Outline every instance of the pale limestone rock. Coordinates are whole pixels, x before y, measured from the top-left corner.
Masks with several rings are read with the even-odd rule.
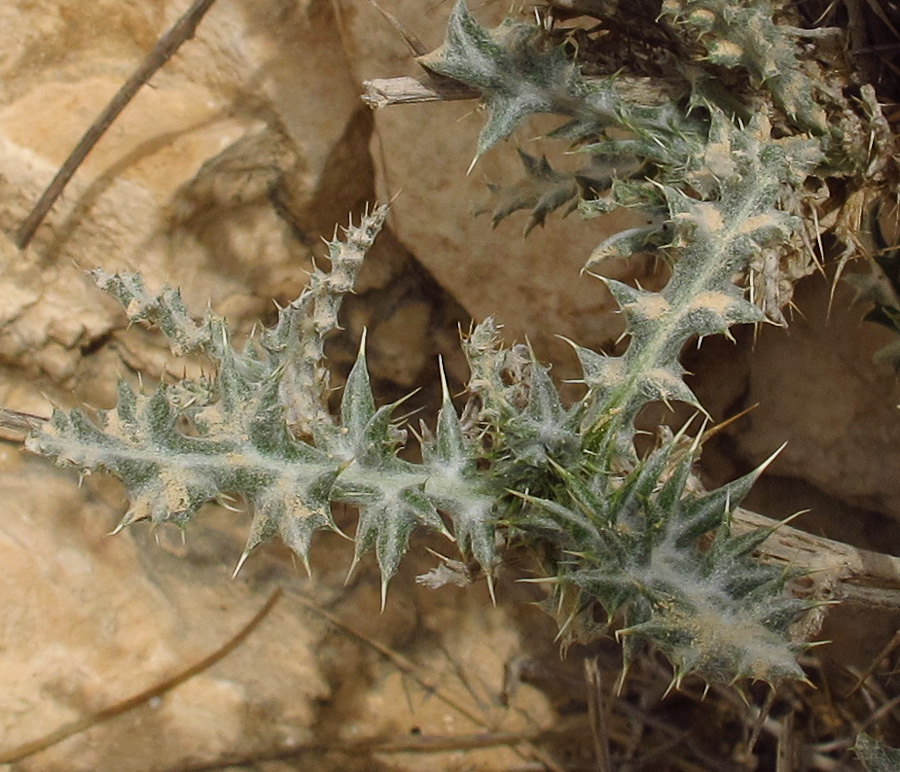
[[[274,187],[288,179],[312,201],[331,155],[359,105],[328,9],[278,0],[252,5],[221,0],[207,15],[195,36],[140,92],[94,149],[39,233],[35,244],[46,260],[141,270],[152,284],[169,280],[184,285],[187,297],[200,304],[253,290],[264,274],[292,269],[299,287],[309,250],[292,238],[292,229],[269,199]],[[0,93],[0,220],[9,231],[19,222],[88,125],[165,29],[185,10],[182,3],[168,2],[122,9],[120,3],[61,3],[41,15],[27,2],[9,2],[0,7],[0,28],[12,41],[0,68],[6,86]],[[229,269],[221,272],[218,261],[225,260]]]
[[[118,515],[115,491],[95,488],[89,503],[68,477],[6,449],[0,455],[0,472],[5,505],[0,537],[0,556],[6,574],[0,592],[5,621],[0,628],[0,751],[42,735],[89,712],[100,710],[155,684],[211,653],[236,633],[261,605],[270,589],[227,582],[227,567],[180,560],[166,574],[157,565],[167,554],[146,544],[136,545],[131,533],[108,539],[108,531]],[[265,622],[265,627],[222,663],[175,690],[111,723],[81,734],[20,764],[22,770],[146,770],[149,760],[162,767],[175,765],[190,757],[207,759],[236,749],[249,734],[269,744],[303,737],[314,717],[312,705],[330,694],[313,654],[322,630],[281,605]],[[269,722],[259,724],[260,713],[272,713]]]
[[[794,311],[787,327],[763,326],[756,331],[737,330],[737,345],[718,339],[705,342],[700,352],[688,351],[684,364],[695,376],[692,382],[700,400],[716,420],[731,418],[749,407],[753,410],[727,427],[727,448],[716,448],[716,439],[704,457],[704,468],[712,483],[721,484],[760,462],[787,443],[750,494],[748,505],[772,517],[786,517],[808,508],[813,511],[798,521],[800,526],[877,551],[899,541],[890,533],[872,538],[875,531],[884,528],[884,517],[871,517],[871,511],[900,521],[900,486],[896,472],[900,465],[900,383],[891,368],[877,359],[883,347],[897,344],[897,334],[862,318],[870,307],[864,302],[853,305],[854,290],[845,282],[839,282],[832,295],[830,280],[816,274],[797,284]]]
[[[770,473],[802,478],[844,502],[885,513],[900,520],[900,409],[900,387],[895,372],[873,360],[879,350],[897,339],[888,329],[861,320],[868,308],[850,305],[854,294],[846,284],[838,284],[829,313],[831,287],[829,281],[817,275],[799,284],[795,301],[799,310],[787,328],[762,328],[752,356],[748,388],[743,400],[746,405],[759,403],[759,407],[732,428],[742,454],[758,463],[784,442],[789,443],[772,465]]]
[[[113,304],[97,296],[83,272],[70,264],[48,265],[32,250],[20,252],[0,233],[0,354],[0,362],[14,364],[29,374],[43,373],[57,383],[70,387],[83,349],[90,346],[115,326],[119,315]]]

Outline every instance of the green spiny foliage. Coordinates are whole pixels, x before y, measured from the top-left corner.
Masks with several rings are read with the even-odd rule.
[[[495,538],[494,525],[497,519],[496,509],[499,499],[500,488],[497,480],[479,472],[478,464],[482,454],[482,444],[467,436],[459,416],[451,401],[448,387],[442,371],[443,403],[438,415],[435,433],[431,433],[423,422],[422,428],[423,438],[422,446],[423,464],[426,476],[425,494],[433,504],[450,518],[459,547],[463,554],[470,553],[480,565],[486,569],[492,593],[491,573],[495,559]]]
[[[513,212],[524,209],[531,209],[531,215],[525,229],[525,236],[537,225],[543,225],[547,215],[557,210],[565,204],[570,204],[564,212],[564,216],[572,212],[577,206],[578,183],[576,175],[557,172],[543,155],[539,160],[519,149],[518,152],[527,176],[517,185],[505,190],[497,185],[489,185],[496,198],[503,200],[493,211],[492,222],[494,228],[502,220]]]
[[[625,206],[642,210],[649,225],[617,234],[595,248],[586,265],[591,272],[609,258],[656,250],[672,265],[672,276],[662,292],[651,292],[601,277],[625,314],[630,345],[621,357],[607,356],[575,344],[588,393],[570,409],[548,396],[546,372],[533,361],[524,379],[530,381],[530,399],[516,394],[517,378],[483,377],[474,366],[472,390],[481,400],[494,447],[504,448],[493,468],[520,497],[521,508],[507,514],[504,522],[527,533],[539,532],[556,545],[558,589],[565,626],[589,628],[595,601],[611,624],[623,624],[626,665],[643,642],[652,641],[666,652],[676,667],[675,683],[687,672],[710,679],[801,677],[788,629],[805,605],[780,594],[785,578],[778,570],[762,567],[749,554],[768,534],[730,537],[729,515],[760,471],[717,491],[699,494],[689,468],[699,454],[696,445],[675,453],[675,438],[640,460],[634,453],[634,419],[647,403],[681,401],[703,410],[684,380],[679,354],[688,341],[728,332],[731,325],[766,321],[765,313],[734,278],[748,275],[759,262],[797,241],[800,221],[793,213],[796,192],[825,158],[826,147],[817,139],[774,130],[764,115],[742,123],[748,113],[692,72],[686,112],[664,99],[651,106],[626,101],[615,77],[589,80],[534,28],[507,22],[494,30],[482,29],[461,1],[456,3],[445,44],[419,61],[427,68],[480,90],[490,115],[478,145],[479,155],[508,134],[529,114],[552,112],[571,119],[550,136],[576,141],[594,169],[614,169],[610,175],[564,174],[520,151],[527,180],[501,193],[494,223],[517,209],[532,208],[527,230],[574,197],[586,217]],[[821,128],[822,108],[790,99],[804,76],[782,28],[774,26],[769,9],[758,6],[713,13],[712,31],[722,40],[747,33],[740,24],[752,24],[764,33],[761,40],[745,41],[747,55],[738,62],[709,62],[743,67],[766,84],[790,118]],[[680,9],[669,3],[662,14],[677,24]],[[765,54],[780,63],[775,81]],[[712,534],[709,546],[699,546],[702,535]],[[704,15],[694,8],[691,25]]]
[[[496,560],[497,524],[555,546],[561,591],[577,589],[581,615],[597,602],[611,621],[621,616],[628,663],[643,641],[653,642],[673,659],[677,680],[692,672],[711,680],[800,677],[787,627],[805,605],[782,594],[784,576],[747,556],[767,533],[730,537],[728,518],[756,475],[709,493],[700,492],[690,471],[699,449],[674,437],[641,461],[622,448],[634,406],[654,397],[645,387],[628,386],[628,400],[596,379],[600,361],[619,362],[627,384],[641,383],[628,371],[644,365],[579,351],[586,363],[587,395],[572,407],[565,407],[547,371],[526,347],[504,348],[490,319],[475,328],[465,344],[472,371],[470,416],[462,420],[450,400],[447,385],[434,432],[423,429],[423,462],[417,465],[396,457],[406,435],[391,419],[396,404],[376,407],[365,364],[364,344],[347,381],[336,420],[323,412],[328,383],[317,368],[328,324],[316,323],[320,304],[331,310],[333,284],[320,275],[296,302],[280,311],[278,323],[237,352],[228,342],[227,324],[209,311],[202,325],[193,322],[173,290],[150,296],[136,277],[95,274],[98,283],[121,300],[133,319],[154,320],[172,331],[173,348],[203,350],[216,366],[214,378],[160,387],[148,397],[120,383],[118,407],[91,420],[81,410],[56,411],[50,424],[27,440],[30,449],[87,471],[101,470],[120,477],[132,502],[119,527],[144,519],[185,525],[202,504],[227,494],[243,496],[254,513],[241,563],[255,547],[276,534],[306,562],[315,530],[334,527],[331,502],[353,503],[359,510],[353,565],[373,544],[386,588],[417,525],[424,524],[449,536],[439,513],[444,513],[463,554],[472,554],[490,577]],[[347,244],[332,243],[333,272],[341,273],[343,256],[358,263],[385,215],[383,208],[347,231]],[[287,374],[292,389],[304,389],[303,399],[284,399]],[[613,422],[599,417],[603,405],[617,417]],[[675,349],[697,329],[686,326]],[[711,547],[701,549],[701,538],[712,533]],[[629,314],[629,325],[640,325],[641,315]]]
[[[119,299],[131,319],[157,323],[177,351],[201,351],[215,366],[215,376],[139,394],[123,383],[116,409],[90,418],[81,411],[56,412],[49,426],[32,434],[27,447],[85,471],[103,470],[122,478],[132,503],[122,525],[141,519],[185,524],[203,503],[228,494],[242,496],[254,514],[241,563],[257,545],[277,534],[306,562],[315,531],[335,528],[330,506],[350,502],[360,510],[352,565],[374,546],[385,589],[418,525],[445,533],[491,577],[498,561],[498,537],[525,539],[543,555],[565,630],[615,629],[624,642],[626,666],[646,643],[664,650],[675,666],[674,684],[692,672],[709,681],[802,679],[789,629],[808,605],[784,593],[785,572],[761,565],[751,554],[769,532],[732,536],[730,516],[762,469],[717,490],[705,492],[693,472],[700,441],[662,432],[655,448],[641,456],[635,448],[635,418],[649,403],[682,401],[704,412],[684,378],[680,357],[685,344],[768,318],[748,292],[755,265],[776,263],[800,241],[798,203],[807,178],[818,175],[831,149],[826,138],[802,133],[820,129],[821,113],[806,79],[787,31],[764,3],[665,2],[659,22],[691,40],[696,57],[675,67],[680,87],[650,100],[634,98],[633,88],[615,73],[589,78],[551,31],[509,20],[494,30],[479,25],[462,0],[453,9],[445,44],[419,60],[428,70],[479,90],[490,114],[476,150],[476,160],[534,113],[556,113],[566,120],[551,136],[574,143],[587,162],[577,173],[558,172],[545,160],[522,153],[528,184],[508,192],[495,213],[495,222],[520,208],[532,209],[529,228],[565,205],[589,217],[623,207],[640,210],[648,223],[600,243],[586,263],[592,273],[608,258],[654,250],[671,266],[671,278],[659,293],[602,278],[624,313],[629,346],[621,356],[607,356],[573,342],[582,366],[583,397],[569,406],[528,346],[502,344],[493,319],[478,324],[462,343],[470,366],[469,401],[461,416],[451,402],[446,382],[434,430],[422,425],[422,463],[400,459],[407,432],[392,419],[398,403],[378,407],[367,375],[364,339],[335,417],[328,413],[329,372],[322,343],[386,214],[381,207],[329,244],[332,271],[315,271],[301,297],[279,312],[278,323],[237,351],[229,342],[227,324],[210,312],[196,324],[175,290],[149,295],[136,277],[94,274],[98,284]],[[760,105],[714,87],[714,68],[741,68],[790,120],[776,129]],[[583,3],[589,14],[604,14],[605,3]]]
[[[749,554],[769,535],[765,530],[738,537],[729,535],[729,516],[764,468],[711,492],[690,491],[696,447],[682,445],[675,436],[623,477],[612,476],[597,460],[576,471],[559,470],[570,495],[570,503],[526,497],[533,506],[521,516],[532,529],[543,529],[559,546],[562,556],[557,570],[561,596],[575,587],[574,609],[589,608],[594,601],[601,605],[608,620],[620,619],[623,626],[616,634],[624,640],[626,668],[643,643],[652,641],[667,654],[676,667],[675,684],[687,673],[695,673],[710,681],[727,681],[745,677],[770,681],[785,677],[803,678],[794,654],[803,647],[787,643],[790,625],[805,606],[803,602],[772,592],[784,582],[783,572],[752,559]],[[714,533],[711,543],[701,550],[701,537]]]
[[[745,297],[733,278],[747,270],[751,260],[762,251],[789,241],[798,221],[779,208],[782,186],[801,184],[816,157],[815,148],[798,139],[782,143],[768,140],[768,125],[759,122],[744,130],[710,132],[710,145],[722,143],[725,147],[714,150],[730,160],[711,185],[707,201],[691,197],[671,186],[655,186],[665,200],[669,215],[664,225],[636,234],[645,249],[647,239],[667,229],[670,240],[664,250],[673,264],[672,278],[660,293],[644,291],[612,280],[604,280],[626,315],[631,343],[622,358],[604,357],[576,345],[585,370],[585,382],[596,397],[591,411],[593,431],[612,417],[628,432],[634,417],[646,402],[679,400],[701,407],[683,380],[678,356],[689,338],[724,333],[734,324],[762,322],[766,315]],[[587,266],[592,267],[609,255],[621,255],[621,235],[614,249],[605,243],[596,249]]]
[[[661,17],[674,29],[681,32],[703,52],[698,56],[712,64],[728,68],[742,68],[771,94],[775,102],[799,128],[820,134],[826,131],[826,111],[814,100],[815,83],[803,70],[796,54],[797,41],[803,31],[773,21],[774,7],[768,2],[757,0],[663,0]]]
[[[334,529],[331,501],[355,503],[360,512],[354,563],[374,543],[385,585],[396,569],[413,527],[421,523],[445,532],[425,482],[438,491],[438,501],[453,497],[453,470],[465,480],[466,470],[456,469],[450,417],[440,423],[436,442],[444,451],[433,453],[426,467],[415,466],[395,457],[406,436],[391,420],[394,404],[376,408],[365,365],[364,346],[346,384],[338,420],[328,413],[329,374],[323,358],[323,337],[337,326],[337,310],[342,296],[351,290],[363,257],[379,230],[387,211],[383,206],[346,231],[346,240],[329,242],[332,272],[315,271],[300,299],[280,310],[277,324],[238,352],[229,344],[227,323],[209,311],[201,325],[189,318],[178,292],[165,287],[159,295],[148,295],[137,276],[94,273],[96,282],[120,301],[132,320],[155,321],[168,336],[175,351],[201,350],[215,364],[215,377],[202,381],[183,381],[174,387],[162,385],[148,397],[122,382],[115,411],[101,411],[94,422],[83,411],[55,412],[49,425],[26,442],[29,449],[79,467],[84,473],[100,469],[122,479],[132,503],[120,526],[144,519],[184,525],[204,503],[228,493],[241,495],[254,510],[250,533],[239,566],[254,548],[276,534],[306,563],[313,533],[322,528]],[[461,538],[489,568],[494,545],[484,532],[493,500],[466,481],[462,495]]]
[[[458,0],[450,16],[446,41],[436,50],[418,59],[419,63],[428,70],[461,82],[480,91],[490,117],[480,135],[475,160],[499,141],[509,136],[522,121],[531,115],[549,113],[566,116],[571,120],[556,132],[571,139],[588,137],[605,128],[624,128],[636,131],[642,140],[661,133],[669,142],[655,145],[654,152],[672,160],[683,155],[682,136],[693,131],[696,123],[669,101],[653,106],[637,105],[620,94],[615,78],[587,81],[558,46],[547,46],[534,26],[508,20],[495,29],[484,28],[472,16],[463,0]]]

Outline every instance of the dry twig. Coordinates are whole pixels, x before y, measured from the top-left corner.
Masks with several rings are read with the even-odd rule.
[[[601,672],[596,659],[585,659],[584,663],[588,702],[588,710],[594,747],[595,758],[597,763],[598,772],[613,772],[610,750],[606,711],[603,698]]]
[[[420,668],[414,663],[389,647],[358,632],[339,618],[313,601],[299,596],[295,596],[299,603],[309,611],[324,619],[347,635],[372,648],[389,661],[403,674],[409,677],[417,683],[428,693],[436,697],[471,722],[486,729],[492,736],[497,734],[487,720],[463,704],[433,679],[422,673]],[[526,740],[517,742],[525,742],[530,752],[538,758],[553,772],[564,772],[553,759],[539,748]],[[502,744],[515,745],[514,741]]]
[[[453,80],[439,81],[435,79],[424,82],[412,77],[399,77],[395,78],[366,80],[363,84],[364,92],[361,99],[373,109],[378,109],[397,104],[410,104],[437,101],[447,101],[473,99],[480,96],[479,92]]]
[[[17,762],[49,748],[75,735],[82,733],[95,726],[147,703],[154,698],[159,697],[196,676],[221,660],[242,644],[272,610],[282,594],[281,588],[277,588],[258,612],[241,630],[218,649],[206,657],[182,671],[133,696],[64,725],[36,740],[30,741],[0,753],[0,765]]]
[[[424,754],[503,747],[544,739],[552,735],[553,731],[536,729],[519,731],[492,731],[480,733],[451,735],[424,735],[387,739],[378,738],[353,741],[330,740],[283,747],[275,747],[254,752],[227,755],[211,761],[173,767],[165,772],[213,772],[234,767],[252,767],[263,762],[290,760],[313,754],[323,754],[420,753]]]
[[[869,607],[895,610],[900,609],[900,557],[873,552],[829,539],[813,535],[786,525],[779,525],[775,520],[738,507],[733,516],[733,527],[739,531],[747,531],[757,528],[771,529],[772,533],[759,549],[759,555],[764,561],[807,572],[817,598],[837,601],[852,601]]]
[[[429,75],[424,81],[409,76],[368,80],[363,82],[362,100],[373,109],[379,109],[393,105],[410,104],[439,101],[448,101],[474,99],[480,97],[480,92],[450,78]],[[664,81],[641,77],[634,77],[623,74],[617,76],[615,84],[621,95],[629,100],[646,105],[657,105],[671,101],[672,86]],[[585,80],[592,80],[587,75]]]
[[[141,64],[117,92],[87,130],[48,186],[35,206],[16,231],[14,240],[19,249],[25,249],[39,226],[78,168],[99,140],[145,83],[173,56],[184,42],[193,36],[198,25],[215,0],[195,0],[190,8],[160,39]]]

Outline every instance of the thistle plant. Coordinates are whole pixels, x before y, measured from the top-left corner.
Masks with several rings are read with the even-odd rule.
[[[367,372],[364,335],[335,417],[327,408],[332,383],[323,341],[339,325],[338,309],[388,212],[378,206],[328,243],[331,271],[314,270],[301,296],[279,311],[277,323],[238,348],[231,343],[227,322],[209,311],[198,323],[170,287],[153,295],[136,275],[92,273],[97,285],[120,301],[130,320],[156,324],[177,353],[198,352],[211,360],[214,374],[143,393],[121,382],[115,409],[89,416],[82,410],[56,411],[49,423],[30,432],[27,448],[84,472],[103,471],[122,479],[131,502],[120,528],[139,520],[185,525],[204,503],[237,494],[253,512],[250,530],[238,568],[256,547],[277,534],[307,565],[314,532],[336,528],[331,505],[349,503],[359,512],[352,567],[373,547],[382,578],[382,603],[415,528],[425,526],[455,542],[463,557],[475,561],[492,591],[505,539],[535,546],[565,635],[575,638],[614,632],[624,645],[625,668],[647,644],[663,651],[674,665],[673,685],[692,673],[710,682],[803,679],[797,656],[808,644],[792,638],[793,626],[813,602],[797,600],[784,589],[791,573],[757,561],[753,552],[771,532],[764,529],[740,536],[730,532],[732,514],[764,467],[715,490],[704,490],[693,470],[702,448],[702,431],[660,429],[654,448],[638,452],[636,417],[650,403],[691,405],[702,421],[706,410],[684,380],[683,347],[741,324],[782,323],[792,278],[814,264],[805,214],[817,183],[837,174],[853,182],[861,171],[839,155],[842,126],[829,126],[830,114],[858,127],[864,120],[817,88],[796,41],[806,33],[778,19],[784,10],[766,3],[677,0],[635,4],[655,41],[667,41],[672,88],[637,95],[634,81],[659,65],[649,59],[630,73],[613,67],[607,75],[590,30],[572,47],[570,30],[509,20],[493,30],[483,27],[460,0],[451,14],[445,43],[418,59],[435,85],[452,82],[480,95],[489,115],[474,152],[476,161],[535,113],[551,113],[565,119],[551,135],[586,160],[576,172],[556,171],[546,159],[521,153],[528,184],[496,189],[495,223],[518,209],[531,209],[529,228],[563,207],[589,218],[623,207],[641,211],[647,225],[617,234],[597,246],[585,263],[620,304],[630,344],[622,355],[608,355],[572,342],[582,368],[580,399],[567,404],[546,368],[526,345],[504,345],[492,318],[479,322],[461,342],[470,367],[466,406],[460,412],[443,382],[443,402],[433,424],[421,425],[421,463],[400,458],[410,430],[396,416],[402,401],[378,406]],[[658,293],[601,277],[604,260],[650,251],[667,264],[671,277]],[[555,10],[608,22],[605,2],[558,3]]]

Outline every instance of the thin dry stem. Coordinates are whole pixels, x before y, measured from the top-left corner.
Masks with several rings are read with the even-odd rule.
[[[375,110],[392,105],[454,100],[473,99],[480,96],[479,92],[449,79],[445,81],[432,80],[423,82],[411,77],[399,77],[393,78],[368,80],[363,82],[364,92],[362,96],[363,101]]]
[[[613,767],[610,751],[609,734],[607,723],[606,709],[603,698],[601,673],[596,658],[584,660],[585,678],[587,687],[588,709],[595,755],[598,772],[613,772]]]
[[[891,639],[878,653],[872,660],[868,667],[861,673],[860,673],[856,684],[847,695],[848,697],[855,693],[875,672],[880,663],[890,655],[890,653],[900,645],[900,631],[897,631]]]
[[[81,164],[99,140],[141,88],[177,51],[184,42],[193,36],[198,25],[215,0],[196,0],[187,12],[162,36],[149,54],[126,82],[117,92],[87,130],[48,186],[35,206],[16,231],[14,235],[14,240],[19,249],[26,249],[38,228]]]
[[[757,528],[773,529],[772,535],[759,547],[759,557],[766,562],[809,572],[808,578],[816,588],[815,597],[837,601],[852,601],[866,606],[895,610],[900,608],[900,558],[857,548],[840,542],[810,534],[739,507],[734,513],[733,526],[737,531],[745,532]]]
[[[25,743],[0,753],[0,764],[15,763],[47,749],[75,735],[82,733],[95,726],[140,706],[168,692],[198,675],[220,661],[242,644],[272,610],[282,594],[281,588],[277,588],[264,605],[244,627],[221,647],[195,664],[143,691],[128,698],[62,726],[42,737]]]

